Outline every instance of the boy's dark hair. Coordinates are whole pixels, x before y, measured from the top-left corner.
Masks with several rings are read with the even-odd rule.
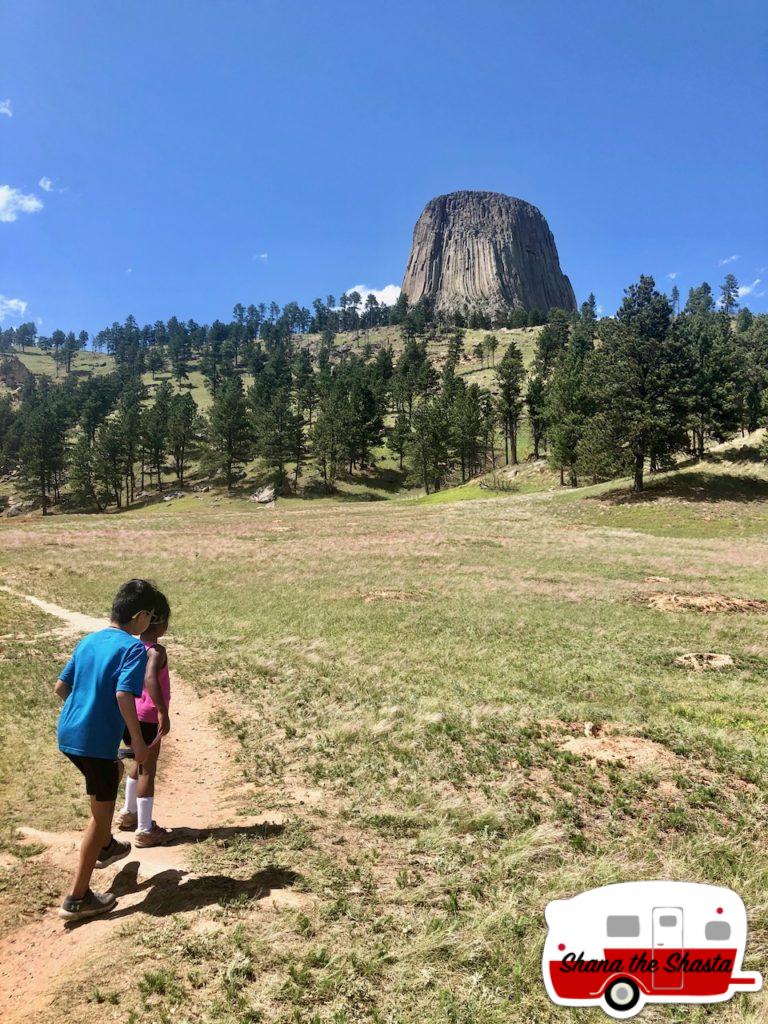
[[[152,622],[155,624],[160,623],[168,623],[170,620],[171,611],[169,602],[165,595],[160,591],[156,589],[155,603],[152,610],[153,612]]]
[[[158,589],[150,581],[143,579],[132,579],[122,585],[119,589],[113,601],[111,612],[111,620],[121,625],[127,625],[135,615],[143,611],[154,613],[158,597],[165,599]]]

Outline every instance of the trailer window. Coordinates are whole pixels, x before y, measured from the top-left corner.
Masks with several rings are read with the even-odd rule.
[[[705,938],[708,940],[726,940],[730,939],[731,933],[731,928],[728,922],[721,920],[715,920],[707,923],[705,927]]]
[[[615,915],[607,917],[607,936],[618,938],[635,938],[639,936],[640,932],[640,926],[639,917],[635,916],[622,916]]]
[[[677,924],[677,915],[661,915],[659,918],[659,922],[660,926],[665,927],[675,927]]]

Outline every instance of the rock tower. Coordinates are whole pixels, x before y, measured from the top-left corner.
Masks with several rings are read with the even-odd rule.
[[[572,310],[576,308],[575,296],[568,278],[561,270],[554,238],[542,213],[534,206],[520,199],[485,191],[459,191],[434,198],[426,206],[415,226],[411,251],[402,286],[411,305],[426,297],[431,299],[437,312],[449,313],[477,309],[496,317],[517,308],[547,312],[552,306]]]

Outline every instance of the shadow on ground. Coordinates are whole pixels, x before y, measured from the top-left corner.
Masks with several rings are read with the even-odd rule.
[[[223,875],[189,876],[189,872],[179,869],[165,870],[142,882],[138,881],[139,861],[131,861],[124,866],[114,879],[111,888],[118,900],[117,908],[108,916],[110,920],[125,918],[135,913],[164,917],[178,913],[199,910],[208,906],[250,902],[268,897],[272,891],[292,887],[300,878],[299,873],[284,867],[271,865],[258,871],[247,879],[237,879]],[[122,897],[142,892],[147,893],[142,900],[121,908],[119,902]],[[66,925],[69,930],[91,923],[88,919]]]
[[[649,481],[645,491],[638,494],[624,490],[612,490],[599,495],[591,496],[589,500],[595,500],[614,505],[622,505],[650,503],[667,498],[693,503],[739,502],[748,503],[768,500],[768,481],[759,477],[722,472],[710,473],[702,471],[685,472],[656,481]]]
[[[285,828],[284,824],[275,822],[267,822],[248,826],[221,826],[208,828],[178,827],[172,829],[172,839],[165,845],[172,846],[188,843],[200,842],[210,839],[221,841],[239,838],[254,840],[262,840],[272,838],[281,834]]]

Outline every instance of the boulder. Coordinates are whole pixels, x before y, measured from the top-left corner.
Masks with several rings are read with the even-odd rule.
[[[276,502],[276,488],[272,485],[268,485],[253,494],[249,496],[249,501],[260,504],[268,504]]]
[[[570,281],[561,270],[554,238],[542,213],[530,203],[498,193],[481,191],[459,191],[434,198],[428,203],[415,226],[411,251],[402,286],[410,304],[430,299],[436,311],[446,313],[476,309],[495,317],[503,316],[514,308],[547,312],[552,306],[574,311],[576,302]]]

